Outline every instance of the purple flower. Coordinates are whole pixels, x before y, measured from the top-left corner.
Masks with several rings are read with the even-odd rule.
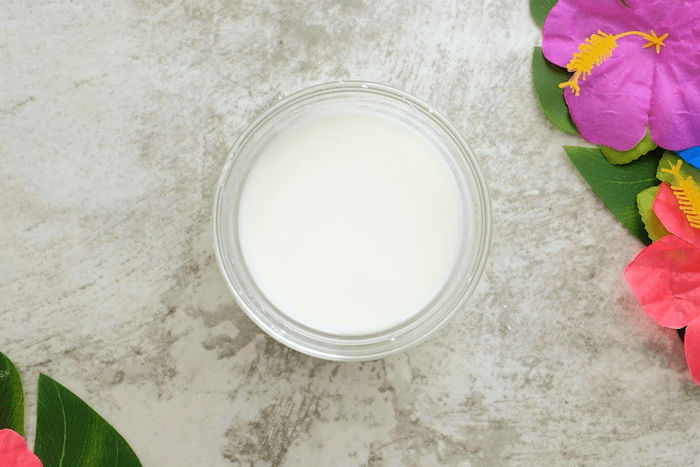
[[[590,142],[624,151],[632,148],[642,139],[649,128],[651,138],[658,146],[676,151],[700,145],[700,0],[612,0],[559,0],[546,19],[543,30],[543,53],[549,61],[574,73],[564,92],[569,111],[582,137]]]

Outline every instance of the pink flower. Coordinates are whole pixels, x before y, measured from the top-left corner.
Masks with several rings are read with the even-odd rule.
[[[681,210],[672,189],[663,182],[654,201],[653,210],[663,225],[671,234],[663,237],[641,251],[625,270],[624,274],[628,283],[637,296],[648,315],[663,327],[679,329],[687,326],[685,336],[685,353],[691,374],[695,382],[700,385],[700,229],[692,227]]]
[[[5,467],[42,467],[40,460],[32,452],[28,450],[25,440],[16,432],[10,429],[2,429],[0,432],[0,466]]]
[[[582,137],[590,142],[624,150],[632,148],[643,138],[649,126],[652,140],[659,146],[676,151],[700,145],[700,9],[700,0],[614,0],[559,0],[546,19],[543,30],[543,53],[548,60],[574,73],[565,90],[565,98],[571,115]]]

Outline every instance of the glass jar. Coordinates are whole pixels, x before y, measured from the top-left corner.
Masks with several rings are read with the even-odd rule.
[[[216,187],[212,217],[216,258],[227,284],[244,312],[267,334],[291,348],[311,356],[333,361],[362,361],[378,359],[407,349],[421,342],[448,322],[463,306],[474,290],[485,264],[491,238],[491,210],[489,197],[483,173],[466,141],[456,128],[433,108],[411,95],[387,86],[369,82],[346,81],[317,85],[291,95],[259,116],[245,131],[233,147],[225,163]],[[430,142],[444,158],[457,182],[462,200],[464,233],[455,263],[447,281],[435,297],[410,318],[388,329],[365,335],[340,335],[323,332],[293,320],[268,299],[253,279],[244,259],[238,236],[238,215],[241,195],[246,177],[260,154],[282,131],[294,124],[314,116],[339,109],[346,111],[371,112],[389,117],[406,125]]]

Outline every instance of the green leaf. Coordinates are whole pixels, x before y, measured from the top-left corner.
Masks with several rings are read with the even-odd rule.
[[[20,376],[13,363],[4,354],[0,353],[0,429],[4,429],[9,428],[22,435],[24,434],[24,399],[22,386]]]
[[[620,166],[614,166],[609,164],[599,149],[576,147],[564,147],[565,151],[576,168],[592,189],[615,216],[629,231],[643,243],[649,244],[650,240],[647,234],[637,207],[637,194],[644,189],[657,185],[656,172],[660,155],[658,151],[653,151],[633,162]]]
[[[646,230],[651,241],[655,241],[664,236],[669,235],[669,233],[653,211],[653,203],[658,193],[659,186],[654,186],[641,191],[637,196],[637,203],[638,209]]]
[[[39,378],[35,453],[43,463],[43,467],[141,467],[138,458],[120,434],[91,408],[70,391],[42,373]]]
[[[674,176],[661,170],[663,168],[669,169],[671,166],[676,164],[680,157],[674,153],[666,151],[659,162],[656,177],[660,180],[667,183],[672,184],[676,183]],[[696,183],[700,183],[700,170],[690,164],[683,161],[680,167],[680,173],[683,178],[692,177]]]
[[[537,25],[542,28],[546,17],[557,2],[559,0],[530,0],[530,10],[532,17]]]
[[[542,52],[542,47],[535,47],[533,54],[532,64],[533,82],[536,95],[542,111],[545,116],[554,126],[562,131],[572,134],[578,134],[578,133],[569,113],[568,108],[564,99],[563,89],[559,88],[560,83],[568,81],[570,77],[570,73],[546,60]]]
[[[656,144],[652,142],[650,137],[647,133],[642,140],[634,147],[627,151],[619,151],[609,147],[604,146],[600,146],[601,151],[610,164],[617,165],[626,164],[637,159],[652,150],[657,148]]]

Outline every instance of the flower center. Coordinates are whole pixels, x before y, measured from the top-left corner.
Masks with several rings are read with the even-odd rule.
[[[661,168],[661,171],[668,173],[674,176],[675,182],[671,187],[675,196],[678,201],[680,209],[685,215],[690,225],[696,229],[700,229],[700,189],[691,176],[684,179],[680,171],[682,161],[678,160],[677,164],[673,164],[670,169],[665,168]]]
[[[615,35],[607,34],[599,30],[578,46],[578,51],[573,54],[572,58],[567,65],[567,71],[575,73],[570,80],[559,85],[560,88],[569,87],[574,94],[578,96],[580,93],[579,79],[585,80],[587,76],[591,74],[593,67],[599,65],[612,56],[612,52],[618,45],[616,41],[621,38],[633,35],[641,36],[648,41],[642,48],[646,48],[654,46],[657,54],[660,53],[661,47],[665,45],[663,41],[667,38],[668,33],[658,37],[652,29],[649,34],[638,31],[630,31]]]

